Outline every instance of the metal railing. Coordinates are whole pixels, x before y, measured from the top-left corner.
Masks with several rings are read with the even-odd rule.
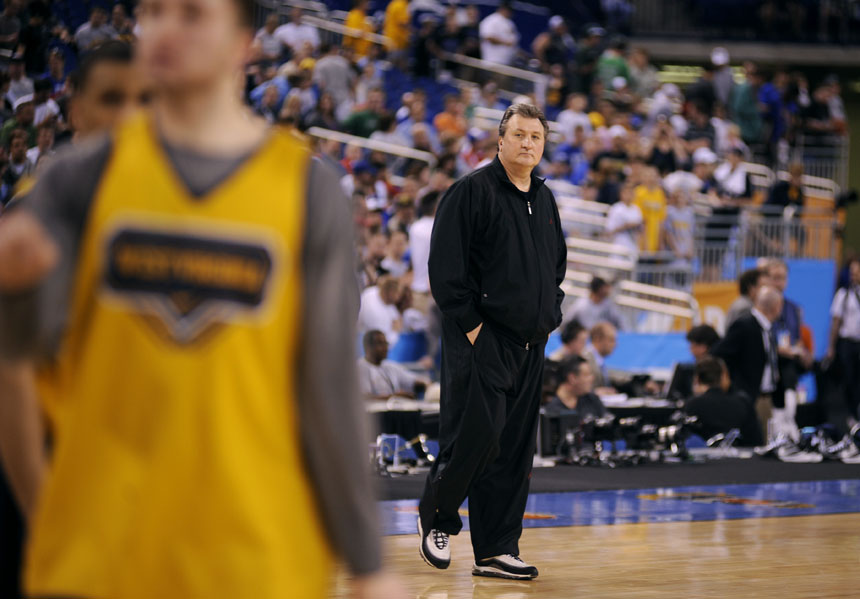
[[[352,144],[367,149],[395,156],[417,160],[427,163],[432,169],[437,163],[437,158],[431,153],[417,150],[408,146],[403,146],[386,142],[375,140],[318,127],[311,127],[306,132],[309,136],[321,139],[331,140],[346,144]]]
[[[499,88],[500,93],[505,93],[508,98],[521,94],[532,94],[538,106],[543,107],[545,103],[548,78],[545,74],[454,53],[442,52],[439,57],[449,66],[454,66],[453,78],[460,84],[477,84],[482,85],[490,81],[495,81]]]
[[[618,307],[626,323],[634,330],[641,332],[666,332],[674,330],[687,330],[698,321],[698,306],[694,298],[689,292],[674,290],[627,280],[616,280],[614,288],[613,300]],[[589,296],[589,287],[593,274],[589,272],[569,269],[562,287],[567,297],[566,303],[573,303],[576,298]]]
[[[849,154],[850,146],[848,137],[833,135],[824,136],[798,135],[793,153],[795,159],[802,162],[804,169],[804,173],[814,177],[831,180],[841,188],[847,187],[849,171]]]

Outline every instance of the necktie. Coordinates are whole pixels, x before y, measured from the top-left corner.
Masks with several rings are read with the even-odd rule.
[[[775,332],[773,326],[768,332],[768,358],[771,370],[771,376],[775,387],[779,377],[778,365],[777,344]]]

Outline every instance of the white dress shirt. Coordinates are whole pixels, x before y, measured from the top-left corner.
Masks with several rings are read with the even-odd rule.
[[[835,294],[831,307],[830,312],[831,317],[840,318],[841,322],[838,334],[840,338],[844,338],[856,341],[860,341],[860,301],[858,298],[860,291],[857,287],[853,287],[849,290],[841,287]]]
[[[775,392],[775,381],[778,374],[773,372],[770,358],[771,346],[771,341],[770,332],[772,324],[757,308],[753,307],[750,312],[756,319],[762,328],[762,334],[765,351],[767,357],[761,383],[760,391],[763,395]],[[776,352],[775,346],[772,351]]]

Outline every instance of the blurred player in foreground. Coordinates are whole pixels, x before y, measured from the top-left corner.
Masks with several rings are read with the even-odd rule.
[[[12,482],[28,481],[29,534],[25,570],[25,591],[31,595],[126,598],[245,597],[325,597],[336,554],[351,568],[355,597],[400,597],[398,585],[382,573],[375,507],[367,475],[352,351],[358,291],[353,291],[350,215],[335,178],[312,158],[304,143],[253,118],[239,98],[241,71],[253,38],[251,0],[143,0],[140,7],[139,59],[156,92],[151,115],[134,115],[109,138],[80,144],[45,170],[26,202],[0,222],[0,351],[22,362],[54,354],[57,366],[53,453],[49,470],[41,478],[37,434],[26,418],[35,408],[17,410],[26,420],[1,423],[0,433],[21,451],[3,451]]]

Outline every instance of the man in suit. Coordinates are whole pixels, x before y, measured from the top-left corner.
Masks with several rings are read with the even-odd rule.
[[[599,395],[612,394],[616,393],[610,381],[608,369],[605,363],[606,358],[615,350],[617,339],[617,328],[608,322],[599,322],[590,330],[590,342],[584,353],[584,357],[594,372],[594,391]]]
[[[780,378],[778,362],[778,347],[773,324],[782,314],[783,297],[775,287],[766,286],[761,288],[756,297],[754,305],[750,312],[738,318],[729,328],[725,336],[712,350],[712,355],[723,359],[727,365],[736,392],[743,392],[754,401],[755,410],[762,428],[763,438],[767,440],[767,426],[773,411],[774,396],[781,396],[783,389]],[[778,397],[778,406],[782,403]]]
[[[752,405],[743,396],[729,391],[730,381],[724,360],[710,356],[705,356],[696,363],[693,390],[696,395],[687,402],[684,410],[687,414],[698,418],[698,432],[703,438],[707,439],[721,433],[726,433],[733,429],[739,429],[741,434],[740,443],[745,446],[761,445],[761,432]]]

